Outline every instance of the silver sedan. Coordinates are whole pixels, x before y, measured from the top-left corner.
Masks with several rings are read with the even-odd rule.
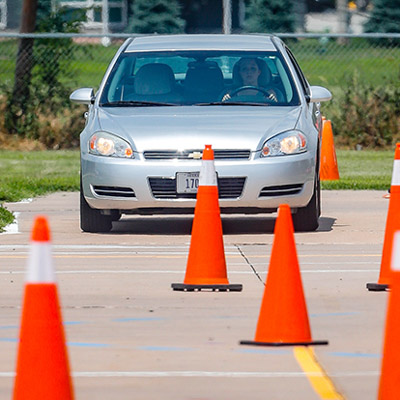
[[[81,154],[81,230],[88,232],[104,232],[112,230],[112,222],[117,220],[124,214],[192,213],[195,205],[202,151],[207,143],[214,148],[221,213],[274,213],[281,203],[291,206],[295,230],[311,231],[317,229],[320,210],[319,158],[322,128],[320,102],[330,100],[331,94],[327,89],[317,86],[310,86],[293,55],[281,39],[273,36],[251,35],[172,35],[168,36],[145,36],[126,39],[111,62],[96,94],[92,88],[81,88],[71,93],[70,100],[89,106],[84,129],[80,136]]]

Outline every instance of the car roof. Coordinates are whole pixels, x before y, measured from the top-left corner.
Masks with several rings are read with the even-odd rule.
[[[234,35],[212,34],[207,35],[201,34],[196,35],[164,35],[142,36],[133,38],[126,48],[125,52],[149,51],[200,50],[213,50],[266,51],[277,51],[276,47],[271,36],[265,35]]]

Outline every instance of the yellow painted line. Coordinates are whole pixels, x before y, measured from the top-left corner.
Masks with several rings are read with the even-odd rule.
[[[29,256],[25,255],[0,255],[0,258],[3,259],[25,259]]]
[[[338,393],[330,379],[319,364],[311,347],[305,346],[296,346],[294,349],[294,354],[297,361],[305,373],[316,393],[324,400],[346,400],[340,393]]]

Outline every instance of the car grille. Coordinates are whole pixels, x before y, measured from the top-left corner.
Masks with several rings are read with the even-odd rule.
[[[134,191],[130,188],[125,187],[103,186],[93,186],[94,193],[100,196],[115,197],[128,197],[132,198],[136,197]]]
[[[288,185],[274,186],[264,187],[260,192],[259,197],[285,196],[298,194],[302,190],[303,186],[302,184],[292,184]]]
[[[159,178],[151,177],[149,181],[152,193],[155,198],[162,198],[164,199],[169,198],[173,199],[178,198],[196,198],[196,194],[176,193],[176,182],[175,178]],[[246,178],[244,177],[231,177],[227,178],[218,178],[218,183],[219,199],[233,199],[238,198],[241,196]]]
[[[203,150],[186,150],[184,151],[145,151],[144,156],[146,160],[191,160],[195,159],[197,154],[201,155]],[[239,159],[248,160],[251,154],[250,150],[214,150],[214,158],[218,160],[233,159]],[[201,157],[196,158],[200,159]]]

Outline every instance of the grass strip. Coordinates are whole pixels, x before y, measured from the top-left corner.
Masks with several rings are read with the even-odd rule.
[[[325,181],[321,182],[321,188],[325,190],[387,190],[390,188],[393,165],[394,153],[394,149],[381,151],[369,150],[356,151],[354,150],[336,150],[337,159],[340,179],[336,181]]]
[[[4,202],[16,202],[25,199],[40,196],[59,191],[75,191],[79,190],[79,177],[80,163],[79,158],[79,150],[38,151],[10,151],[2,150],[0,153],[0,232],[4,231],[4,228],[14,220],[13,214],[4,207]]]

